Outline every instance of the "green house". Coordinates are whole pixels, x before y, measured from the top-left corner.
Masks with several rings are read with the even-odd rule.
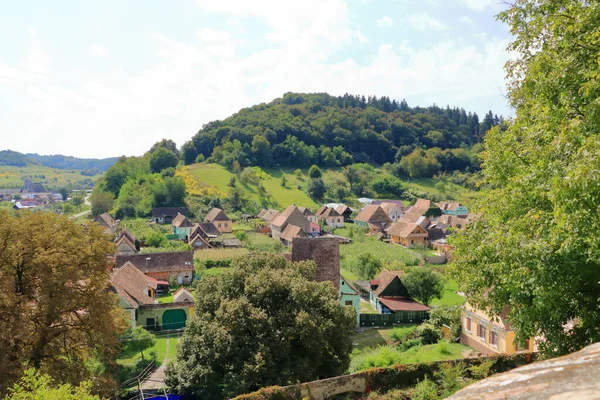
[[[356,321],[358,326],[360,315],[360,299],[359,292],[353,284],[347,279],[340,275],[340,300],[342,305],[347,306],[353,307],[355,311],[356,315]]]
[[[182,214],[178,213],[176,217],[172,221],[171,225],[173,229],[173,234],[177,235],[178,239],[183,239],[188,238],[191,231],[194,225],[189,219]]]

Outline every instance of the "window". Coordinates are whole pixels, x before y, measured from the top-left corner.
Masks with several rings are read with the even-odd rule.
[[[490,343],[495,347],[498,347],[498,336],[497,332],[491,331],[490,330],[489,339]]]
[[[472,328],[472,322],[471,318],[467,317],[466,320],[466,330],[469,332],[471,332]]]
[[[222,227],[220,222],[219,224],[218,222],[218,228],[221,228]]]
[[[485,340],[486,329],[484,325],[480,324],[478,324],[478,335],[484,342]]]
[[[353,304],[352,300],[346,300],[345,303],[346,306],[353,306]]]

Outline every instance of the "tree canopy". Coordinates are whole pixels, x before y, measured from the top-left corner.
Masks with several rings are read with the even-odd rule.
[[[467,149],[479,142],[487,130],[502,123],[502,119],[490,111],[484,122],[480,123],[477,114],[457,108],[441,108],[437,106],[411,108],[404,101],[399,103],[384,96],[380,98],[348,95],[335,97],[324,93],[303,94],[287,92],[283,97],[266,104],[262,104],[244,109],[224,120],[209,122],[183,147],[192,154],[190,145],[205,158],[230,168],[233,161],[238,161],[242,168],[250,165],[267,167],[273,165],[297,167],[309,167],[314,164],[323,167],[345,166],[355,162],[367,162],[377,164],[394,163],[413,151],[435,148],[444,152]],[[465,164],[445,164],[440,161],[439,169],[445,171],[462,170],[479,167],[473,157],[468,157]],[[420,152],[412,158],[422,157]]]
[[[91,394],[92,383],[89,381],[82,382],[78,386],[74,386],[68,383],[56,385],[48,374],[41,374],[31,367],[25,371],[20,381],[10,388],[5,400],[97,400],[101,400],[100,397]]]
[[[475,211],[482,217],[456,238],[457,251],[454,274],[472,303],[496,313],[508,310],[508,316],[521,339],[542,336],[541,349],[552,354],[563,354],[600,340],[600,308],[597,303],[600,290],[600,238],[598,234],[600,199],[600,143],[597,136],[600,123],[600,71],[597,66],[600,55],[600,2],[568,0],[516,0],[499,18],[509,25],[515,38],[509,48],[519,56],[505,65],[509,79],[509,99],[517,114],[505,133],[493,128],[486,137],[483,167],[484,179],[489,188],[484,191]]]
[[[26,363],[43,373],[48,373],[59,382],[69,382],[75,384],[95,376],[95,390],[110,390],[110,374],[115,366],[114,362],[119,346],[116,335],[124,328],[123,316],[116,297],[107,292],[109,275],[106,255],[114,253],[114,246],[101,227],[95,224],[84,227],[64,217],[49,213],[21,213],[16,216],[0,210],[0,309],[0,324],[11,329],[0,329],[0,393],[19,379]],[[101,365],[103,373],[93,369],[91,365]]]
[[[443,294],[444,284],[443,276],[425,267],[414,267],[402,280],[411,297],[427,305],[435,298],[441,298]]]
[[[195,313],[184,333],[178,349],[177,362],[167,369],[167,384],[180,393],[207,399],[223,399],[271,385],[282,385],[338,375],[346,371],[349,364],[349,354],[352,348],[350,337],[355,328],[356,321],[353,309],[341,305],[331,282],[314,282],[315,266],[313,262],[290,263],[284,257],[258,253],[235,261],[232,267],[219,276],[205,278],[198,282],[196,293],[201,293],[195,304]]]

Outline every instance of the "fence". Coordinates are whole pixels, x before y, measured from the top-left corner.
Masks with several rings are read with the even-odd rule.
[[[391,326],[395,324],[401,324],[414,323],[419,324],[428,319],[428,312],[424,311],[420,311],[418,312],[396,312],[392,314],[360,314],[359,323],[360,327],[372,327]]]

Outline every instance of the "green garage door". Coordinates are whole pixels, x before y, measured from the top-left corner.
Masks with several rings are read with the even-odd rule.
[[[185,327],[186,323],[187,316],[185,311],[181,309],[174,310],[168,310],[163,313],[162,322],[162,329],[165,330],[181,329]]]

